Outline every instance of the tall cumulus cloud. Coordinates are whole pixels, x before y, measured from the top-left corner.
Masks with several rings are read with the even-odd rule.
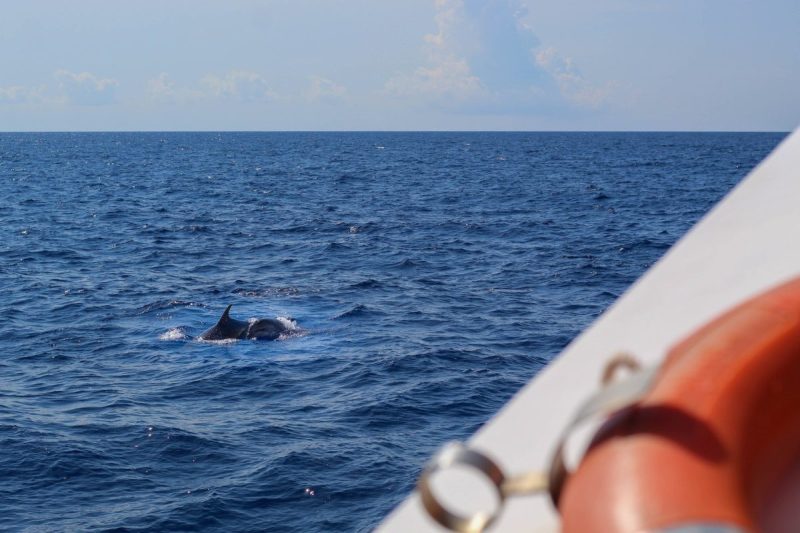
[[[431,102],[444,102],[463,111],[501,112],[505,110],[532,110],[548,106],[563,106],[593,108],[601,105],[608,94],[608,87],[596,87],[586,80],[570,58],[562,56],[554,47],[543,45],[527,22],[529,18],[524,4],[517,0],[434,0],[436,32],[423,36],[424,63],[411,72],[397,74],[386,82],[385,91],[392,96]]]

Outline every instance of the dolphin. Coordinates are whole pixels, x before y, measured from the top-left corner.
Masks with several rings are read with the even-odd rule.
[[[242,321],[231,318],[229,315],[232,304],[226,308],[218,322],[212,327],[201,334],[198,338],[202,340],[250,339],[265,340],[275,340],[284,332],[288,329],[286,325],[278,319],[270,318],[254,319],[250,321]]]

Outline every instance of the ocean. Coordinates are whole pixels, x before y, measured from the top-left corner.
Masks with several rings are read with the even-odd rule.
[[[0,451],[0,529],[7,531],[369,531],[410,492],[425,461],[446,441],[467,438],[590,323],[786,135],[776,133],[0,133]],[[214,324],[229,303],[233,318],[280,317],[297,325],[276,341],[202,342],[195,337]]]

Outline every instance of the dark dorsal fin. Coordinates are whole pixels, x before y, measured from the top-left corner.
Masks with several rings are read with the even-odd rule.
[[[229,314],[230,311],[232,307],[232,303],[226,308],[218,322],[218,326],[226,323],[230,319]]]

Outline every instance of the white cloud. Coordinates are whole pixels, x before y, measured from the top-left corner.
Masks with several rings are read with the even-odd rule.
[[[114,102],[116,88],[119,84],[116,80],[108,78],[101,78],[94,74],[88,72],[74,73],[64,69],[59,69],[54,74],[55,79],[59,82],[59,88],[68,101],[82,105],[102,105]]]
[[[472,71],[466,58],[460,54],[453,35],[463,16],[463,0],[435,0],[435,22],[438,31],[434,34],[426,34],[423,38],[427,45],[426,50],[427,65],[418,67],[413,73],[396,75],[386,82],[385,89],[387,93],[397,96],[426,96],[438,98],[453,98],[463,101],[480,95],[485,92],[481,81]]]
[[[606,103],[614,85],[596,86],[583,77],[570,58],[561,56],[555,48],[542,46],[532,29],[532,21],[522,0],[434,0],[436,31],[423,36],[424,48],[424,63],[412,71],[395,75],[384,84],[385,93],[393,96],[412,97],[465,112],[492,113],[521,112],[540,113],[561,107],[597,108]]]
[[[597,108],[606,101],[612,89],[612,84],[607,84],[603,86],[595,86],[586,81],[575,67],[571,58],[562,56],[552,47],[544,47],[534,54],[536,64],[550,74],[556,83],[562,96],[573,103],[586,107]]]
[[[182,85],[172,80],[168,73],[162,72],[156,77],[148,80],[146,90],[147,98],[152,102],[160,104],[182,104],[197,103],[210,100],[222,100],[244,102],[261,102],[275,100],[277,96],[264,77],[255,72],[238,70],[233,70],[224,75],[208,74],[197,82],[186,85]]]
[[[175,87],[175,83],[169,79],[168,73],[161,72],[155,79],[148,80],[146,92],[150,99],[161,102],[165,102],[174,101],[178,96]]]
[[[103,78],[88,72],[75,73],[64,69],[55,70],[53,75],[57,83],[53,85],[26,86],[18,85],[0,87],[0,104],[62,106],[72,103],[80,105],[101,105],[114,103],[116,90],[118,83],[115,79]]]
[[[460,100],[468,99],[482,93],[483,89],[480,79],[473,75],[466,60],[453,57],[444,57],[428,67],[418,67],[412,75],[401,75],[388,80],[385,86],[387,91],[391,94],[402,96],[427,95],[439,97],[454,97]]]
[[[277,94],[271,89],[266,79],[256,72],[235,70],[229,72],[223,77],[211,74],[202,79],[201,83],[205,89],[205,93],[212,97],[232,99],[247,102],[267,101],[277,99]]]
[[[44,94],[46,90],[46,86],[30,87],[19,85],[0,87],[0,104],[36,104],[44,102],[45,98]]]
[[[430,44],[441,49],[447,47],[452,36],[453,30],[462,14],[463,10],[463,0],[435,0],[435,5],[436,13],[434,18],[437,28],[437,34],[428,34],[424,36],[424,40]]]
[[[307,94],[307,98],[310,102],[331,101],[342,100],[347,94],[347,88],[327,78],[316,76],[311,77],[311,84]]]

